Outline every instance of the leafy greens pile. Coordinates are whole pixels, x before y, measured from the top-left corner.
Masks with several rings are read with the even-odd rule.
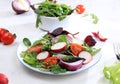
[[[58,4],[52,1],[51,1],[45,0],[47,1],[37,4],[38,6],[35,10],[36,15],[37,13],[36,27],[39,27],[39,23],[42,22],[40,20],[40,16],[54,17],[58,17],[58,18],[60,21],[66,18],[66,16],[70,15],[73,11],[73,9],[69,6],[68,6],[65,4]]]

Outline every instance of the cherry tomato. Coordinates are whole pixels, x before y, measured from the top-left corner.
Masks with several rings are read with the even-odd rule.
[[[77,5],[76,7],[76,11],[78,14],[82,14],[85,10],[84,6],[80,4],[81,5]]]
[[[7,32],[1,37],[1,41],[6,45],[8,45],[14,42],[14,35],[12,34],[13,33]]]
[[[0,28],[0,40],[1,42],[1,37],[7,32],[6,29],[2,28]]]
[[[37,45],[35,46],[34,46],[28,49],[27,51],[29,52],[33,52],[40,53],[42,50],[42,45]]]
[[[2,73],[0,73],[0,84],[8,84],[9,81],[6,75]]]

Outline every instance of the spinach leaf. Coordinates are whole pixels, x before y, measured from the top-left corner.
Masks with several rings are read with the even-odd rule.
[[[23,41],[24,45],[28,47],[31,46],[31,43],[29,39],[28,38],[24,38]]]

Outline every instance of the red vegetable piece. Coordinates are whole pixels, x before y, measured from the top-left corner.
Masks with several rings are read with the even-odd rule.
[[[65,42],[59,42],[57,43],[52,46],[51,45],[51,50],[54,52],[60,52],[66,49],[67,45]]]
[[[104,37],[98,32],[100,31],[96,32],[92,32],[92,33],[94,36],[95,37],[99,39],[99,40],[104,42],[108,39]]]
[[[79,15],[80,14],[84,13],[85,9],[83,5],[80,4],[76,6],[76,11]]]
[[[1,42],[1,37],[7,32],[6,29],[2,28],[0,28],[0,40]]]
[[[9,81],[8,80],[7,76],[5,74],[1,73],[0,74],[0,84],[8,84]]]
[[[86,38],[84,40],[84,42],[86,42],[88,46],[93,46],[97,43],[96,42],[91,35],[90,35],[86,36]]]
[[[2,35],[1,40],[4,44],[4,45],[8,45],[13,43],[15,38],[14,39],[14,35],[12,33],[8,32],[6,32],[6,33]]]
[[[91,54],[90,53],[86,51],[83,51],[79,53],[79,57],[86,59],[85,60],[83,63],[83,64],[87,64],[92,61],[93,58]]]
[[[36,56],[37,60],[43,60],[49,57],[50,55],[51,54],[47,51],[42,51],[44,52],[40,52],[37,56],[37,58]]]
[[[38,55],[42,50],[42,45],[37,45],[35,46],[34,46],[28,49],[27,51],[30,52],[36,52]]]

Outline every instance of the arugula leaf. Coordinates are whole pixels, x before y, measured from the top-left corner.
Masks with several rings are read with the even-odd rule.
[[[53,1],[49,1],[47,0],[41,3],[35,4],[38,5],[38,6],[39,7],[34,10],[37,15],[36,24],[37,29],[39,27],[39,23],[41,23],[40,16],[54,17],[58,17],[58,18],[60,21],[66,18],[66,16],[71,14],[73,11],[73,9],[69,6],[65,4],[59,4],[53,2]]]

